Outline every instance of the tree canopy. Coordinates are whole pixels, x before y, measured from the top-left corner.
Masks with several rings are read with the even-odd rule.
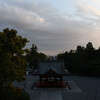
[[[60,60],[64,60],[65,65],[68,70],[72,73],[74,74],[75,73],[81,75],[97,76],[100,76],[100,49],[94,49],[93,45],[90,41],[88,44],[87,42],[86,48],[82,46],[78,45],[76,50],[72,50],[69,52],[65,51],[67,52],[60,54],[57,55],[57,59]]]
[[[17,35],[17,31],[13,29],[9,30],[8,28],[6,29],[4,29],[3,32],[0,32],[0,84],[1,84],[0,86],[4,86],[5,84],[7,85],[11,83],[11,82],[15,80],[20,81],[24,79],[24,75],[26,71],[27,63],[25,57],[23,56],[24,52],[23,46],[24,47],[28,41],[26,38],[22,38],[21,36]]]
[[[30,47],[30,51],[27,55],[27,60],[29,64],[29,67],[33,69],[33,70],[37,68],[38,64],[38,61],[41,60],[46,60],[46,55],[44,53],[40,53],[36,50],[38,50],[37,46],[33,44],[31,48]]]
[[[27,62],[25,56],[23,55],[25,51],[24,49],[23,49],[28,41],[26,38],[22,38],[22,36],[17,35],[17,31],[13,29],[9,30],[11,29],[7,28],[2,31],[4,32],[0,32],[0,94],[2,91],[3,97],[4,99],[7,100],[4,97],[6,96],[4,92],[6,88],[7,90],[7,87],[9,91],[9,88],[12,92],[13,89],[13,93],[15,93],[13,88],[12,90],[10,87],[12,87],[12,82],[16,80],[17,81],[21,81],[25,80],[25,76],[26,72]],[[1,93],[0,96],[1,98]]]

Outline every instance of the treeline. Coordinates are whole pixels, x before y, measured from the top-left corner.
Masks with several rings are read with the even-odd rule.
[[[96,49],[95,50],[91,42],[90,42],[88,43],[87,43],[86,47],[81,46],[77,46],[77,49],[75,50],[71,50],[68,52],[67,50],[65,53],[61,53],[57,55],[57,59],[60,60],[64,60],[65,65],[67,69],[68,69],[71,74],[83,75],[90,76],[100,76],[100,48]]]

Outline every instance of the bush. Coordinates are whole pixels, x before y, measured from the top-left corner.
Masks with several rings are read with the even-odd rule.
[[[0,89],[0,100],[30,100],[30,98],[27,92],[24,90],[20,88],[9,87],[5,87],[5,88]]]

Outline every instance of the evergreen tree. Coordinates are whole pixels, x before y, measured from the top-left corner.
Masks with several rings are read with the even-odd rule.
[[[38,50],[36,44],[35,46],[33,43],[32,48],[30,48],[30,51],[27,55],[27,60],[29,64],[29,67],[33,69],[33,72],[35,68],[36,69],[38,65],[38,61],[41,60],[46,60],[46,55],[44,53],[40,53],[36,50]]]
[[[100,76],[100,49],[95,50],[91,42],[88,42],[86,46],[86,48],[81,46],[77,46],[77,49],[75,50],[70,50],[70,51],[66,53],[67,52],[60,54],[58,54],[57,57],[58,60],[64,60],[65,65],[68,70],[72,73],[75,73],[81,75],[85,75],[96,76]]]
[[[17,35],[17,31],[13,29],[9,30],[9,28],[7,28],[2,31],[4,32],[0,32],[0,92],[5,93],[3,92],[6,87],[6,89],[12,87],[12,82],[16,80],[17,81],[21,81],[25,80],[25,76],[26,72],[27,62],[24,55],[23,55],[25,51],[24,49],[23,49],[28,41],[26,38],[22,38],[21,36]]]

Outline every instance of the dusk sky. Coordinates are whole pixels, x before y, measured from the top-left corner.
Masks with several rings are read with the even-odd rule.
[[[26,48],[30,48],[34,43],[38,48],[38,52],[42,52],[48,55],[55,55],[62,52],[68,51],[72,49],[75,50],[77,46],[77,45],[86,46],[86,45],[88,42],[92,42],[94,46],[94,48],[98,48],[100,45],[100,0],[0,0],[0,31],[7,27],[11,29],[12,28],[17,30],[19,35],[21,35],[26,38],[31,42],[27,43]]]

